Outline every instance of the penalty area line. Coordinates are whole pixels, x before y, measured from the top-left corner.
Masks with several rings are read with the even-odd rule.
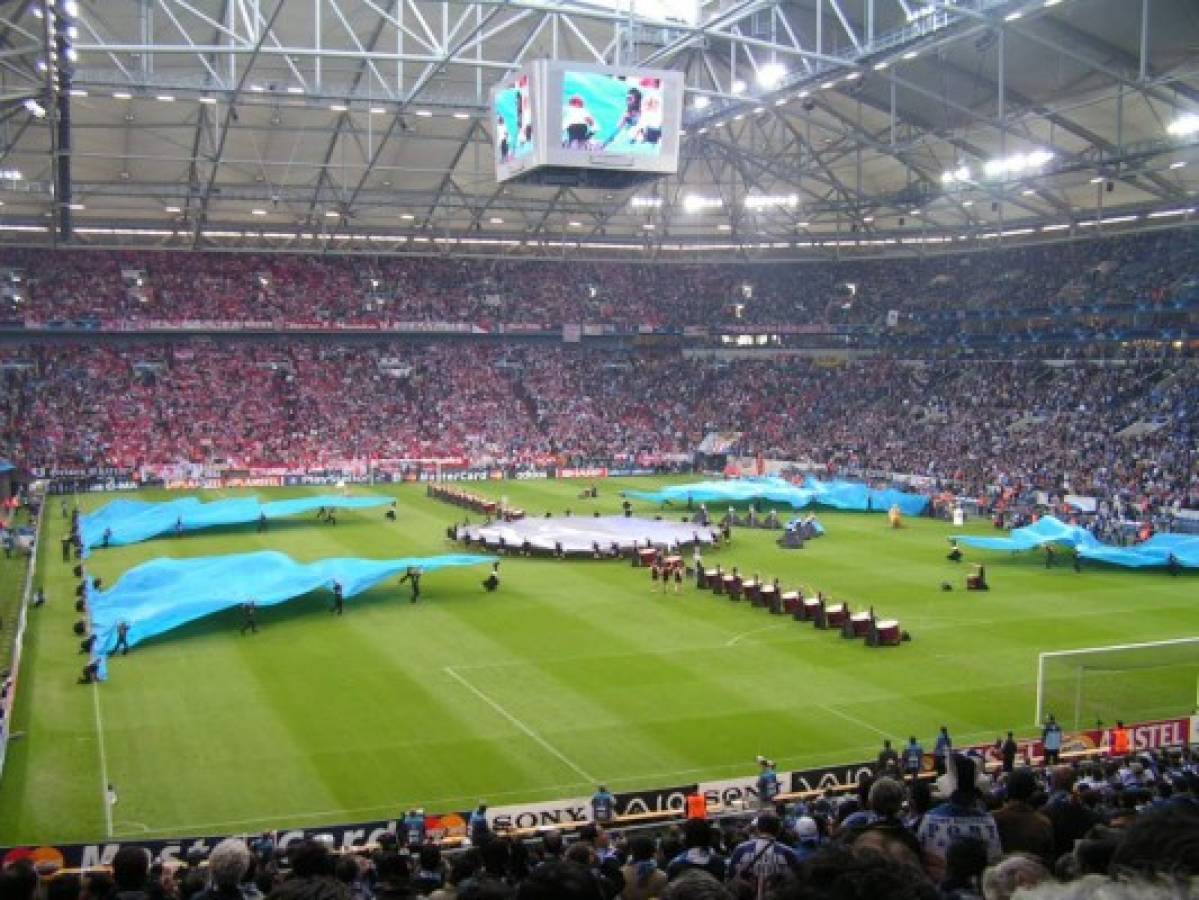
[[[98,685],[93,681],[93,706],[100,766],[101,782],[101,795],[104,812],[106,835],[110,839],[113,835],[113,817],[109,794],[109,779],[105,746]]]
[[[890,733],[882,730],[858,718],[839,710],[834,707],[821,704],[820,708],[842,719],[858,726],[872,731],[877,734],[887,738],[891,737]]]
[[[497,702],[477,688],[469,681],[450,666],[445,666],[444,671],[542,747],[590,783],[595,784],[601,781],[583,769],[550,743],[533,729],[515,716]]]

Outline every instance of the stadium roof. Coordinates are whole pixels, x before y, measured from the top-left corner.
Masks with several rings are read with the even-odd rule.
[[[1199,7],[1191,0],[716,0],[694,6],[619,0],[618,5],[574,0],[482,0],[447,3],[422,0],[21,0],[0,5],[0,241],[63,242],[62,219],[70,219],[75,244],[409,252],[561,253],[581,241],[594,250],[710,255],[732,247],[786,255],[863,245],[882,251],[947,242],[1015,239],[1169,223],[1193,217],[1199,178],[1199,131],[1170,125],[1199,112]],[[642,64],[683,70],[688,88],[679,174],[637,189],[611,190],[496,184],[486,103],[490,86],[522,63],[539,58]],[[69,124],[52,128],[59,103],[69,107]]]

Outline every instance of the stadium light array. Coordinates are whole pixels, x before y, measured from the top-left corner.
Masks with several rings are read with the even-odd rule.
[[[985,163],[983,169],[984,175],[989,178],[1000,178],[1008,175],[1019,174],[1032,170],[1040,169],[1054,158],[1054,153],[1044,150],[1037,150],[1024,154],[1015,154],[1011,156],[992,160]]]
[[[45,107],[32,97],[24,101],[24,108],[28,111],[35,117],[39,119],[46,117],[46,111]]]
[[[1179,137],[1187,137],[1199,133],[1199,114],[1185,114],[1180,116],[1168,125],[1167,130],[1169,134]]]
[[[781,64],[776,62],[772,62],[764,65],[758,70],[757,77],[758,84],[765,89],[772,89],[778,86],[787,75],[787,69]]]
[[[653,209],[660,208],[663,204],[662,198],[658,197],[646,197],[636,196],[631,199],[630,204],[633,208],[644,209]]]
[[[760,210],[774,207],[791,209],[798,206],[799,198],[795,193],[787,195],[750,195],[745,198],[744,204],[747,209],[754,210]]]
[[[968,182],[971,178],[972,173],[968,166],[962,165],[956,169],[943,172],[941,179],[943,184],[948,185],[960,182]]]
[[[723,200],[719,197],[707,197],[699,195],[689,194],[683,198],[682,204],[684,211],[690,213],[698,213],[703,211],[722,208],[723,204]]]
[[[692,105],[695,110],[705,110],[710,104],[710,98],[705,95],[699,95],[694,98]]]
[[[14,181],[23,179],[23,175],[19,170],[13,169],[7,169],[3,170],[0,170],[0,180],[9,180]]]

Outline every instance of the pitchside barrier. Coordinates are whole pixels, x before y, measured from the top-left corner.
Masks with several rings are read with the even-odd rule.
[[[743,818],[753,815],[760,806],[755,775],[741,778],[617,794],[615,827],[624,830],[659,826],[684,819],[686,798],[697,793],[703,794],[711,818]],[[158,862],[182,861],[195,847],[207,851],[230,833],[212,836],[146,840],[138,836],[98,843],[0,849],[0,865],[25,856],[45,871],[84,870],[107,867],[122,845],[146,847]],[[519,838],[535,837],[551,827],[569,834],[592,821],[589,796],[549,802],[497,807],[488,810],[492,830]],[[779,782],[787,788],[775,801],[799,801],[856,790],[860,776],[876,773],[873,761],[779,773]],[[374,847],[385,833],[398,831],[402,826],[399,809],[395,818],[347,825],[327,825],[265,832],[280,850],[295,841],[327,835],[342,851],[361,852]],[[1199,715],[1129,724],[1131,750],[1135,752],[1199,743]],[[425,817],[425,831],[428,838],[451,850],[464,844],[468,831],[469,811]],[[1110,729],[1093,729],[1065,735],[1061,756],[1065,760],[1089,758],[1108,754],[1111,736]],[[987,771],[996,771],[1002,763],[997,742],[956,748],[960,751],[981,756]],[[1027,764],[1043,763],[1043,749],[1038,738],[1018,741],[1018,759]],[[921,778],[934,778],[933,756],[925,754]],[[242,833],[234,835],[254,840],[264,832]]]

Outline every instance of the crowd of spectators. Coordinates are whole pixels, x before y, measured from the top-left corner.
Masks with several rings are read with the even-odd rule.
[[[360,900],[688,900],[984,900],[1083,898],[1158,900],[1192,897],[1199,884],[1199,766],[1189,751],[1160,751],[1030,769],[1005,759],[1002,772],[986,774],[980,758],[947,752],[937,781],[903,780],[894,750],[881,751],[875,776],[862,775],[852,793],[828,791],[816,799],[768,801],[753,818],[737,813],[715,820],[697,817],[654,831],[588,823],[568,834],[552,828],[534,836],[497,834],[486,819],[484,805],[472,816],[465,846],[451,851],[402,829],[384,834],[376,846],[338,849],[320,835],[277,848],[271,835],[249,841],[227,838],[210,851],[195,846],[185,860],[164,865],[142,848],[127,843],[117,852],[110,870],[61,875],[41,882],[30,863],[17,861],[0,873],[0,895],[6,900]]]
[[[40,323],[98,322],[125,327],[139,323],[211,320],[260,323],[268,326],[401,323],[537,324],[552,327],[573,323],[666,327],[758,325],[859,326],[894,339],[943,338],[968,343],[1000,335],[1008,338],[1074,340],[1141,336],[1171,339],[1194,325],[1199,298],[1199,230],[1187,228],[1154,234],[966,253],[799,263],[713,265],[497,260],[444,257],[382,257],[71,250],[54,253],[14,249],[0,250],[0,272],[8,272],[8,284],[0,283],[0,318]]]
[[[0,439],[8,455],[30,467],[140,466],[190,462],[245,467],[282,466],[317,468],[347,460],[462,458],[479,465],[690,457],[709,431],[742,432],[738,453],[807,463],[834,473],[880,471],[920,475],[933,485],[971,494],[1036,491],[1098,496],[1137,511],[1199,506],[1199,370],[1188,360],[1144,359],[1123,365],[932,361],[924,364],[880,356],[841,364],[786,358],[728,360],[670,352],[486,343],[244,341],[223,344],[202,339],[150,344],[48,344],[0,352]]]

